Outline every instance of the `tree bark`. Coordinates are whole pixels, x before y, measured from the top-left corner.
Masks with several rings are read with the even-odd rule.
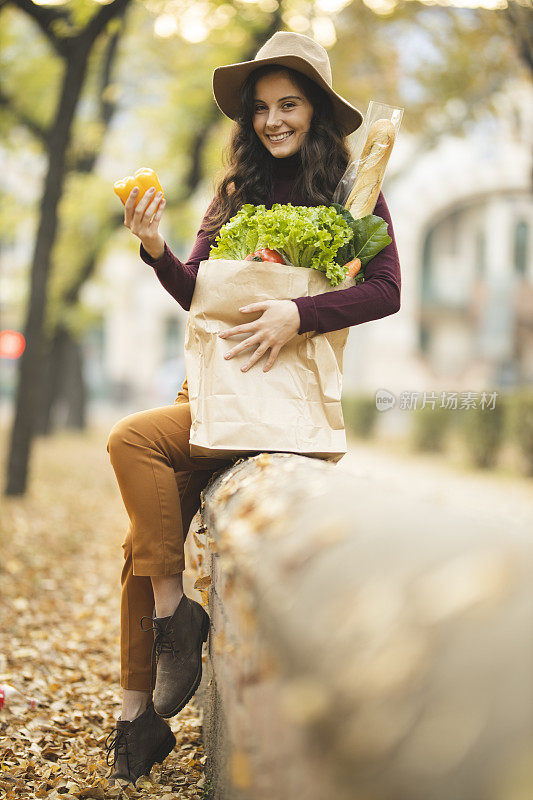
[[[45,436],[52,434],[57,428],[65,427],[82,431],[86,425],[87,390],[83,374],[83,363],[81,346],[62,325],[56,329],[50,350],[43,361],[42,389],[36,421],[36,433]]]
[[[67,405],[67,411],[65,423],[65,428],[76,430],[82,430],[86,427],[87,393],[83,372],[83,362],[81,344],[69,335],[67,342],[67,349],[66,368],[64,372],[64,383],[63,392]]]
[[[53,337],[52,342],[48,344],[47,352],[43,355],[41,386],[41,390],[39,397],[38,407],[36,413],[36,434],[41,435],[50,435],[52,428],[51,420],[52,416],[52,409],[58,395],[59,374],[60,366],[62,362],[61,343],[61,337],[57,329]]]
[[[215,795],[222,800],[262,800],[383,798],[390,800],[434,800],[530,797],[531,771],[524,760],[532,732],[533,600],[531,589],[533,546],[524,522],[512,519],[509,524],[440,500],[442,485],[435,480],[434,490],[407,487],[367,473],[364,461],[352,472],[316,459],[285,453],[261,453],[215,472],[201,494],[202,533],[207,533],[198,589],[209,583],[209,609],[212,622],[203,701],[207,764],[216,781]],[[247,787],[231,785],[244,773]],[[236,753],[240,774],[230,768]]]

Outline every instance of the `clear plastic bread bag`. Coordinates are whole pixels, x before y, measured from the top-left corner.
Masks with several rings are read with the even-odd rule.
[[[405,109],[370,100],[362,125],[358,129],[352,152],[354,156],[338,184],[332,198],[332,202],[345,206],[350,194],[354,188],[357,178],[363,167],[367,169],[383,156],[379,142],[370,142],[369,137],[373,137],[377,125],[389,123],[394,127],[391,131],[393,144],[397,137]],[[385,164],[390,155],[390,151],[386,157]],[[391,144],[388,149],[392,150]]]

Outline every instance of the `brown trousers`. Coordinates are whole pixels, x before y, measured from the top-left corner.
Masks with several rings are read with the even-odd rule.
[[[150,577],[177,574],[185,569],[184,543],[190,524],[200,505],[200,494],[214,472],[232,463],[235,459],[196,459],[190,457],[189,440],[191,420],[186,377],[173,405],[155,408],[131,414],[118,421],[109,432],[107,448],[130,522],[128,531],[122,545],[125,559],[121,577],[121,686],[126,689],[150,691],[151,656],[154,631],[140,629],[141,616],[153,617],[154,597]]]

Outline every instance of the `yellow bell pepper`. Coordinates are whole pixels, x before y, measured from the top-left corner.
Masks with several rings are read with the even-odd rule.
[[[155,187],[156,192],[160,190],[163,194],[161,199],[164,199],[164,193],[158,178],[154,170],[149,168],[140,168],[134,174],[122,179],[116,181],[113,186],[115,192],[124,204],[125,204],[132,189],[137,186],[139,190],[135,203],[135,207],[149,188]]]

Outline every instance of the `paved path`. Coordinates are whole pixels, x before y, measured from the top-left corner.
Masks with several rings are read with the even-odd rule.
[[[499,472],[476,470],[469,467],[449,464],[435,454],[404,453],[398,444],[388,445],[381,442],[371,443],[353,438],[349,442],[349,452],[337,463],[336,468],[349,472],[360,478],[370,477],[374,480],[382,481],[385,485],[430,498],[438,505],[449,508],[460,508],[468,515],[478,520],[499,521],[506,526],[513,525],[515,535],[530,536],[533,525],[533,478],[515,477]]]

